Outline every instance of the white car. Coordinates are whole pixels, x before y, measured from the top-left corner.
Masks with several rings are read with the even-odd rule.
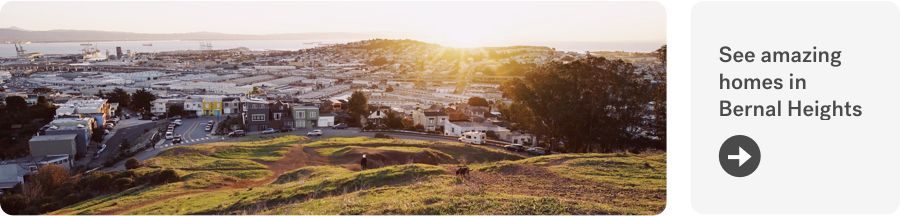
[[[308,132],[307,136],[320,136],[322,135],[322,131],[320,130],[314,130],[310,132]]]
[[[176,119],[175,121],[174,119],[174,124],[178,125],[179,126],[183,125],[182,124],[182,120],[180,119]]]
[[[165,136],[166,140],[174,139],[174,134],[171,132],[166,132],[166,135]]]

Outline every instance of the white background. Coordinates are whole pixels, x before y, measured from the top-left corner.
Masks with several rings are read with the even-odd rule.
[[[893,95],[900,90],[895,88],[900,77],[896,63],[900,56],[900,9],[892,2],[700,2],[693,7],[691,25],[691,137],[691,205],[699,213],[893,213],[900,204],[900,186],[897,182],[897,154],[900,150],[891,134],[896,134],[899,104]],[[762,153],[761,162],[754,174],[741,178],[732,177],[723,171],[719,162],[719,151],[723,141],[734,135],[745,135],[755,139]],[[833,116],[830,121],[812,117],[788,116],[788,100],[806,105],[838,103],[862,106],[862,117]],[[815,45],[818,51],[841,51],[841,67],[834,67],[828,62],[762,62],[763,51],[812,51]],[[781,99],[781,117],[750,116],[719,116],[720,100],[730,100],[733,105],[774,105]],[[758,78],[783,78],[785,88],[780,90],[752,89],[720,89],[720,74],[729,79]],[[720,62],[722,45],[731,47],[731,53],[753,51],[757,55],[754,62]],[[807,89],[787,89],[790,73],[807,80]]]

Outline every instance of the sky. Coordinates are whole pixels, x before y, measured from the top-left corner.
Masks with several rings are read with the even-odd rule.
[[[465,45],[480,46],[513,41],[549,41],[564,42],[587,41],[622,42],[666,42],[666,12],[664,7],[656,2],[207,2],[71,2],[6,2],[0,10],[0,28],[13,26],[29,30],[44,30],[63,29],[117,31],[144,33],[168,33],[213,32],[236,34],[263,34],[329,32],[348,32],[355,33],[388,32],[403,37],[420,40],[451,41]]]

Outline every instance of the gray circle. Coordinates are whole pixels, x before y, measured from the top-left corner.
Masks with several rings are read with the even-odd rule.
[[[752,139],[743,135],[736,135],[727,139],[722,145],[719,152],[719,161],[722,168],[730,175],[737,177],[745,177],[753,173],[758,168],[761,157],[761,152],[756,142]]]

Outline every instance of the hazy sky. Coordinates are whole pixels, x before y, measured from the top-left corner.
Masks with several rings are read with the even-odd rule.
[[[29,30],[65,29],[119,31],[145,33],[182,33],[203,31],[239,34],[260,34],[322,32],[399,32],[415,39],[445,40],[477,44],[488,43],[492,41],[612,41],[635,42],[666,42],[666,12],[661,4],[654,2],[6,2],[0,10],[0,27],[14,26]]]

